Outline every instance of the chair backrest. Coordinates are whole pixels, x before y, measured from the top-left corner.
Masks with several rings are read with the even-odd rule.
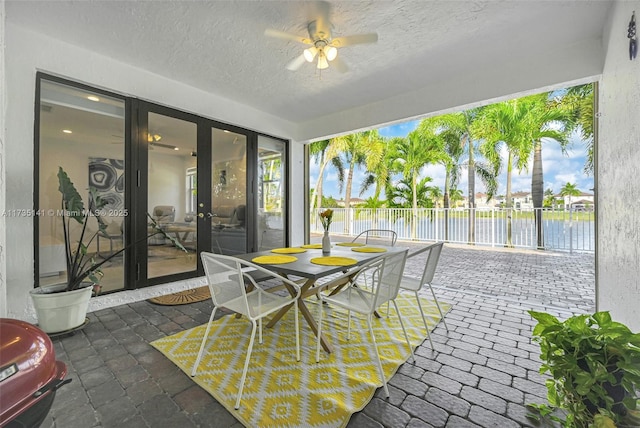
[[[395,231],[386,229],[369,229],[362,232],[355,237],[351,242],[355,242],[360,239],[364,239],[366,245],[368,244],[370,239],[373,240],[378,239],[387,241],[384,243],[391,246],[395,246],[397,239],[397,234]]]
[[[213,302],[216,307],[224,307],[227,302],[238,299],[246,310],[245,314],[249,312],[248,303],[246,297],[246,290],[240,261],[236,258],[207,252],[202,252],[201,257],[203,264]]]
[[[408,250],[404,250],[384,257],[383,262],[379,276],[378,281],[374,281],[373,290],[376,295],[374,303],[374,309],[387,302],[396,298],[398,294],[401,281],[404,270]]]
[[[155,219],[157,223],[169,223],[175,221],[175,207],[166,205],[154,206],[152,215],[154,219]]]
[[[246,207],[246,205],[238,205],[235,209],[231,220],[230,223],[238,226],[239,227],[244,227],[245,225]]]
[[[419,286],[420,287],[425,284],[430,284],[433,280],[443,246],[443,242],[436,242],[408,255],[409,260],[415,257],[419,258],[420,263],[424,263],[424,268]]]

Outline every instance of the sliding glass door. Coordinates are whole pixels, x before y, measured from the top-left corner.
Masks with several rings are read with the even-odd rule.
[[[86,210],[89,206],[89,186],[95,188],[98,196],[107,202],[99,216],[91,216],[84,232],[81,224],[74,221],[69,223],[72,252],[77,250],[80,236],[84,233],[83,242],[87,244],[86,251],[97,263],[121,250],[127,234],[126,223],[128,212],[125,174],[126,100],[79,85],[75,87],[56,80],[39,80],[38,121],[36,128],[36,199],[34,207],[39,215],[35,217],[36,244],[36,285],[57,284],[66,281],[66,261],[61,208],[61,194],[58,189],[58,173],[60,168],[67,174],[82,198]],[[102,290],[106,292],[125,288],[125,253],[121,253],[103,266]],[[99,222],[104,226],[101,232]]]
[[[206,214],[211,219],[211,246],[209,251],[220,254],[233,255],[247,252],[247,228],[249,217],[247,206],[247,135],[229,130],[212,127],[211,132],[211,150],[210,169],[211,185],[210,210]]]
[[[285,197],[286,183],[286,148],[285,143],[279,140],[260,135],[258,139],[257,159],[258,205],[258,224],[257,233],[259,250],[263,250],[286,246],[285,226],[286,220],[286,201]]]
[[[57,174],[60,167],[65,170],[88,205],[89,189],[94,188],[100,197],[108,202],[101,216],[91,217],[87,232],[96,234],[86,248],[87,256],[98,262],[116,253],[103,267],[102,289],[104,293],[185,279],[203,275],[199,254],[203,251],[229,255],[286,246],[286,143],[245,129],[167,107],[89,87],[38,72],[37,94],[35,183],[34,212],[47,213],[34,219],[35,283],[41,285],[58,283],[65,280],[66,263],[61,220],[56,214],[60,208]],[[72,238],[77,240],[82,231],[73,223]],[[163,233],[156,233],[154,227],[160,228]]]
[[[197,235],[198,223],[195,219],[194,199],[197,188],[197,122],[187,120],[149,111],[145,145],[148,158],[147,165],[147,203],[149,218],[147,249],[147,278],[154,278],[188,272],[196,272],[198,263],[197,252]],[[153,234],[152,222],[156,223],[167,236],[160,233]],[[178,248],[168,236],[178,242],[184,249]]]

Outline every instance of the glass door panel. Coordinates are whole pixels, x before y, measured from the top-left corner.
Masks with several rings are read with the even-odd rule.
[[[197,124],[192,122],[151,112],[148,115],[148,190],[147,204],[149,214],[164,231],[168,235],[174,238],[185,248],[186,252],[178,248],[161,234],[157,234],[148,238],[147,277],[153,278],[197,270],[197,231],[198,223],[195,218],[195,202],[197,195],[197,167],[196,163],[197,137]]]
[[[258,176],[258,225],[257,234],[259,249],[264,250],[286,246],[286,238],[284,229],[286,208],[285,201],[285,191],[286,187],[285,176],[285,142],[259,135],[258,140],[257,172]]]
[[[38,209],[44,214],[38,217],[38,276],[35,281],[40,285],[50,285],[66,281],[66,268],[62,218],[59,213],[61,202],[57,175],[59,166],[66,172],[83,199],[85,210],[89,205],[89,188],[93,187],[107,204],[98,215],[90,218],[83,240],[88,246],[86,255],[98,262],[122,249],[125,238],[125,217],[129,214],[125,204],[125,100],[82,88],[42,79],[40,89],[40,98],[38,160]],[[102,291],[107,292],[124,288],[124,251],[103,266]],[[72,221],[69,225],[73,252],[82,233],[82,224]],[[99,220],[107,227],[104,232],[100,232]]]
[[[247,253],[247,139],[246,135],[241,134],[222,129],[212,128],[211,171],[211,210],[209,214],[211,218],[211,252],[230,255]]]

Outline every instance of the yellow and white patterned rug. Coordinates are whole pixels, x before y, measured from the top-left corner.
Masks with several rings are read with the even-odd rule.
[[[330,355],[322,351],[320,363],[315,362],[315,338],[306,322],[300,316],[301,362],[295,361],[295,343],[293,315],[291,311],[272,328],[263,328],[263,344],[259,344],[257,333],[239,410],[235,410],[234,406],[251,331],[251,322],[234,316],[224,316],[213,323],[197,376],[192,379],[209,393],[247,427],[345,427],[353,413],[362,410],[382,384],[379,379],[374,351],[364,317],[353,314],[351,340],[346,341],[347,323],[346,311],[324,305],[323,328],[335,350]],[[374,318],[373,327],[387,381],[410,356],[395,310],[391,309],[389,318]],[[150,343],[190,376],[206,326],[202,325]],[[415,299],[412,294],[401,294],[397,300],[412,345],[417,346],[425,340],[426,334]],[[431,330],[440,320],[435,304],[425,298],[420,298]],[[318,304],[316,297],[306,300],[312,314],[317,320]],[[444,314],[451,306],[440,301]]]

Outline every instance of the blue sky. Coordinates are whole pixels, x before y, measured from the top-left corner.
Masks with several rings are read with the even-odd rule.
[[[586,146],[577,133],[571,136],[571,143],[567,151],[567,156],[563,154],[558,144],[553,142],[543,143],[542,153],[545,190],[551,188],[556,194],[568,182],[575,184],[582,192],[593,193],[594,183],[593,177],[587,176],[582,172],[586,157]],[[404,137],[418,126],[421,120],[413,120],[378,129],[381,136],[388,137]],[[329,167],[325,171],[325,177],[323,185],[323,192],[324,196],[340,199],[344,198],[344,190],[339,193],[337,175],[333,168]],[[512,178],[512,191],[531,191],[531,159],[528,171],[519,172],[514,170]],[[433,185],[443,188],[445,175],[444,166],[428,166],[421,171],[421,177],[428,176],[433,179]],[[368,190],[363,196],[359,196],[360,186],[365,173],[364,168],[354,171],[354,180],[352,197],[361,197],[365,199],[372,196],[373,189]],[[315,187],[320,166],[312,162],[310,166],[310,187]],[[498,194],[504,194],[506,190],[506,167],[499,178]],[[464,169],[458,188],[462,190],[463,195],[467,196],[467,173]],[[476,177],[476,191],[481,193],[484,189],[481,181]],[[506,152],[502,157],[506,160]]]

